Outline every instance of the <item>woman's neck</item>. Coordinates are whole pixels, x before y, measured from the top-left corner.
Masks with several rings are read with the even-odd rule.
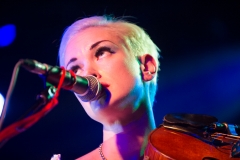
[[[120,123],[115,123],[111,128],[111,130],[107,129],[109,130],[104,129],[103,132],[103,144],[102,149],[103,153],[107,159],[116,159],[114,160],[121,159],[138,159],[142,156],[144,151],[147,144],[148,136],[153,129],[155,129],[155,123],[152,111],[150,112],[145,112],[140,118],[135,120],[124,126],[123,125],[122,127]]]

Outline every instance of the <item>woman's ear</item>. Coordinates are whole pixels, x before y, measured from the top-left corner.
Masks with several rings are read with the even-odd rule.
[[[142,74],[142,79],[145,81],[149,81],[153,79],[155,77],[157,70],[156,62],[154,58],[149,54],[145,54],[139,57],[140,63],[140,67]]]

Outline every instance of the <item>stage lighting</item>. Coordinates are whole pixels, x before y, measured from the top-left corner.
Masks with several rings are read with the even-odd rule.
[[[0,118],[1,116],[4,103],[4,98],[0,92]]]
[[[11,24],[6,24],[8,25],[5,25],[1,27],[0,28],[0,47],[4,47],[10,45],[14,40],[16,36],[16,29],[15,25]]]

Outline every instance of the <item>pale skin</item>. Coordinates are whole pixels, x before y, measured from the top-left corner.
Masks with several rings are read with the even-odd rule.
[[[102,150],[105,157],[109,160],[135,160],[142,159],[143,153],[147,143],[147,138],[150,132],[155,129],[155,125],[149,93],[144,90],[145,83],[152,80],[154,78],[156,71],[156,64],[154,59],[150,54],[146,53],[139,57],[135,57],[131,52],[125,43],[114,31],[104,27],[92,27],[83,30],[70,39],[69,43],[67,44],[64,59],[64,65],[67,70],[73,70],[77,75],[82,76],[93,75],[97,77],[102,86],[106,88],[110,94],[107,98],[104,96],[95,101],[89,102],[83,102],[77,97],[88,115],[93,119],[103,124],[103,145]],[[78,160],[101,160],[98,149],[98,148],[91,152],[77,159]]]

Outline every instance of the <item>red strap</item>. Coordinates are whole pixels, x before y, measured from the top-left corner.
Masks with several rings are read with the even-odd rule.
[[[71,70],[69,70],[69,71],[71,75],[71,77],[75,78],[74,79],[74,83],[70,86],[64,86],[64,89],[71,90],[76,83],[76,74]],[[63,71],[64,69],[65,71],[64,67],[61,67]]]
[[[2,142],[6,141],[22,132],[26,130],[38,121],[50,111],[55,107],[58,103],[59,90],[60,90],[65,78],[66,70],[63,68],[62,67],[63,73],[61,77],[55,94],[51,100],[38,112],[26,118],[16,122],[12,124],[0,132],[0,142]]]

